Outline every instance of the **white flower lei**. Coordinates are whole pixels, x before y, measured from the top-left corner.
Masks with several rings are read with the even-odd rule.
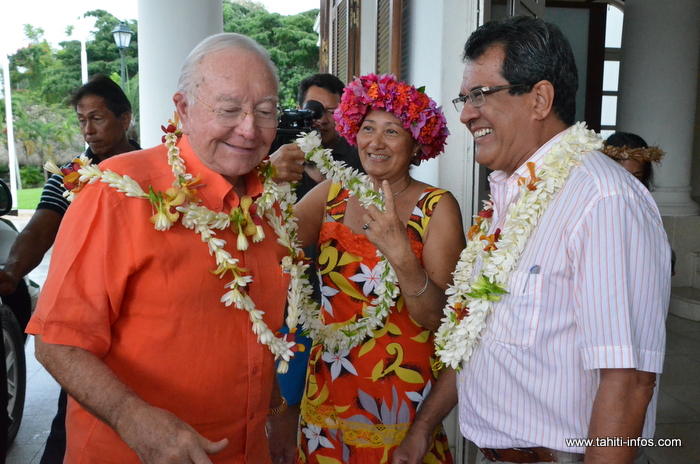
[[[445,365],[458,369],[469,360],[479,340],[495,301],[499,301],[506,290],[510,274],[516,267],[531,234],[552,200],[567,180],[573,168],[580,163],[584,153],[599,149],[603,146],[600,136],[586,129],[585,123],[577,123],[545,154],[543,166],[535,178],[531,178],[529,183],[522,182],[519,199],[509,207],[502,234],[497,239],[497,249],[484,252],[484,239],[495,237],[486,235],[489,229],[493,200],[485,202],[485,212],[476,217],[475,232],[464,250],[453,274],[454,282],[447,290],[448,299],[444,310],[445,316],[436,334],[436,353],[439,357],[439,365]],[[479,255],[482,255],[482,270],[477,277],[473,278],[474,265]]]
[[[380,260],[376,267],[380,282],[374,290],[377,297],[363,310],[364,316],[354,323],[334,324],[325,325],[321,318],[319,305],[309,299],[305,302],[301,320],[305,329],[315,341],[322,343],[326,352],[338,352],[356,347],[376,330],[382,328],[399,292],[396,274],[387,259],[377,250]],[[334,160],[331,156],[332,150],[321,148],[321,140],[317,133],[313,131],[298,138],[296,142],[306,155],[306,160],[314,162],[321,173],[348,189],[351,195],[355,195],[365,208],[373,205],[381,211],[385,210],[382,194],[373,190],[369,177],[347,166],[343,162]]]
[[[208,246],[210,255],[214,255],[218,268],[213,272],[221,277],[227,272],[233,273],[233,279],[224,286],[230,290],[223,295],[220,301],[228,307],[232,304],[237,308],[248,312],[253,331],[257,336],[259,342],[265,344],[279,361],[278,372],[287,372],[289,359],[295,355],[291,349],[297,344],[294,340],[288,341],[288,336],[276,337],[263,320],[264,312],[257,309],[245,289],[254,279],[238,268],[238,261],[224,248],[226,241],[215,237],[214,229],[225,229],[231,225],[231,216],[224,213],[216,213],[198,204],[200,200],[185,197],[176,209],[182,215],[182,225],[195,231]],[[285,321],[290,328],[296,327],[301,315],[301,304],[308,300],[312,291],[304,272],[308,266],[300,257],[300,249],[295,247],[297,226],[292,214],[295,197],[288,183],[277,185],[268,172],[265,178],[263,194],[254,202],[259,206],[256,213],[260,217],[264,214],[277,235],[279,243],[290,251],[290,255],[282,258],[283,271],[292,274],[288,294],[288,315]],[[98,166],[90,164],[89,158],[83,156],[73,161],[80,165],[78,171],[81,184],[92,183],[101,180],[127,196],[151,200],[158,210],[151,219],[157,230],[166,231],[177,221],[179,214],[170,213],[170,207],[175,205],[163,198],[161,193],[145,192],[138,183],[126,175],[122,176],[111,171],[102,172]],[[175,195],[184,194],[196,181],[185,169],[184,160],[179,156],[180,150],[177,146],[178,136],[174,131],[165,135],[168,160],[174,175],[173,189]],[[241,231],[238,235],[237,249],[243,251],[249,247],[246,235]],[[252,237],[253,243],[265,239],[262,227],[256,226],[256,232]],[[46,168],[53,173],[65,175],[57,166],[47,163]],[[279,203],[282,217],[277,216],[273,207],[275,202]],[[66,197],[71,201],[76,194],[69,191]]]

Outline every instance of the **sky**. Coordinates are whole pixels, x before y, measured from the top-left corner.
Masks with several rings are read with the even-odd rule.
[[[106,10],[119,19],[123,20],[138,19],[138,13],[137,0],[68,0],[61,2],[54,0],[26,0],[2,1],[3,5],[0,9],[0,40],[0,52],[11,54],[27,44],[23,24],[30,24],[37,28],[43,28],[45,32],[44,36],[52,46],[57,47],[59,42],[66,40],[65,30],[68,25],[79,25],[79,19],[85,12],[98,9]],[[255,0],[264,5],[268,11],[286,15],[294,14],[312,9],[319,8],[320,0]]]

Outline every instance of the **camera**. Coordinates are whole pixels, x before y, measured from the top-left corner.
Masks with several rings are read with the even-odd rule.
[[[281,146],[295,141],[303,132],[310,132],[313,128],[314,120],[322,118],[325,112],[325,107],[319,102],[315,100],[308,100],[302,109],[288,109],[281,111],[278,120],[278,125],[275,139],[271,147],[270,154],[274,153]]]

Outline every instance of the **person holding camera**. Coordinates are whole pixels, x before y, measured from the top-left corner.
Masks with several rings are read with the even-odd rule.
[[[309,76],[301,81],[298,88],[298,102],[300,108],[305,108],[310,101],[317,101],[323,105],[324,111],[322,118],[314,119],[313,128],[320,133],[322,147],[333,149],[333,158],[344,163],[360,172],[364,172],[359,159],[357,148],[350,145],[345,138],[340,136],[336,129],[333,114],[339,105],[343,90],[345,86],[339,78],[331,74],[321,73]],[[272,164],[278,169],[278,179],[285,181],[299,182],[296,192],[298,200],[302,197],[325,178],[313,164],[304,162],[304,154],[296,143],[290,143],[280,147],[271,157]]]

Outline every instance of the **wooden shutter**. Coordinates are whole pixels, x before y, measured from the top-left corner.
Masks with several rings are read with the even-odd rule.
[[[327,70],[346,82],[350,81],[359,71],[359,24],[359,0],[325,0],[321,10],[327,9],[329,13],[327,21],[330,25],[326,44],[330,58],[330,69]],[[322,50],[324,38],[322,36]]]
[[[378,74],[385,73],[391,73],[396,74],[399,79],[401,79],[402,49],[402,0],[377,0],[377,44],[376,71]]]

